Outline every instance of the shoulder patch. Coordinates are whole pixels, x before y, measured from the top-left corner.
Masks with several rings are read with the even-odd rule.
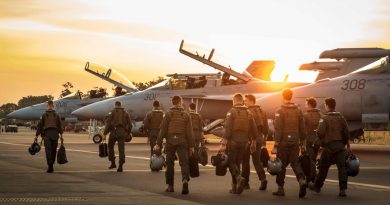
[[[275,113],[275,117],[280,117],[280,114],[279,113]]]

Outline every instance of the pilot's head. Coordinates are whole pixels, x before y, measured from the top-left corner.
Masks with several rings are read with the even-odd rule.
[[[255,96],[251,94],[247,94],[246,96],[245,94],[245,99],[244,101],[246,106],[250,106],[255,105],[256,101],[256,100]]]
[[[292,93],[291,89],[287,88],[282,91],[283,100],[287,102],[291,101],[292,100],[293,92]]]
[[[115,104],[115,108],[121,108],[122,107],[122,103],[120,101],[116,101]]]
[[[196,109],[196,104],[195,103],[191,103],[189,106],[189,111],[193,111],[193,113]]]
[[[47,103],[48,110],[49,109],[54,109],[54,102],[51,100],[50,99]]]
[[[325,108],[327,112],[330,112],[335,110],[336,106],[336,100],[333,98],[328,98],[326,99],[325,100]]]
[[[172,100],[172,104],[175,106],[182,106],[182,98],[179,96],[173,96]]]
[[[155,108],[159,108],[160,106],[160,104],[158,100],[155,100],[153,103],[153,107]]]
[[[306,98],[305,108],[308,109],[313,109],[317,107],[317,102],[315,98],[313,97],[308,97],[310,98]]]
[[[242,94],[240,93],[236,93],[233,97],[233,105],[243,105],[244,103],[244,99]]]

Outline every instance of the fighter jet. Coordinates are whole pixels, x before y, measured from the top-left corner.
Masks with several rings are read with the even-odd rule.
[[[363,127],[362,119],[366,115],[370,115],[372,124],[376,122],[372,121],[372,116],[382,118],[386,115],[389,120],[390,106],[390,64],[389,57],[385,57],[349,74],[331,79],[324,79],[312,84],[294,88],[292,89],[294,94],[293,99],[294,103],[297,103],[303,110],[306,97],[314,97],[318,99],[320,109],[324,110],[324,99],[330,97],[335,98],[337,102],[336,110],[342,113],[348,121],[351,134],[353,139],[363,134]],[[267,112],[268,116],[274,116],[275,111],[281,106],[282,102],[281,92],[277,92],[260,98],[256,102]]]
[[[75,110],[84,106],[103,100],[103,98],[97,96],[93,96],[89,98],[85,98],[83,99],[80,92],[76,92],[54,101],[55,110],[59,113],[62,121],[73,123],[78,121],[77,117],[71,114]],[[15,111],[7,115],[7,117],[15,119],[26,120],[39,120],[40,118],[47,108],[47,104],[45,103],[38,104],[23,108]]]
[[[183,54],[212,67],[223,73],[205,74],[206,73],[183,74],[173,74],[167,75],[167,79],[156,85],[145,90],[106,100],[89,105],[74,111],[72,114],[85,119],[101,119],[109,113],[113,107],[115,101],[120,100],[127,111],[128,109],[134,121],[142,121],[146,113],[152,108],[152,104],[154,100],[159,100],[161,107],[165,110],[169,109],[172,97],[178,95],[183,97],[187,106],[190,102],[194,102],[198,104],[198,112],[202,114],[205,119],[210,119],[214,120],[223,118],[226,113],[231,106],[231,98],[235,92],[258,93],[258,96],[279,91],[285,88],[290,88],[305,85],[308,83],[290,82],[272,82],[258,79],[253,77],[247,72],[240,73],[229,67],[224,66],[212,60],[214,48],[206,59],[206,55],[201,56],[196,52],[191,52],[183,49],[184,40],[182,41],[179,50]]]
[[[307,71],[318,71],[319,73],[315,81],[328,78],[334,78],[340,76],[345,75],[354,71],[360,68],[378,60],[383,57],[390,55],[390,50],[381,48],[337,48],[339,49],[327,50],[322,52],[318,58],[323,61],[309,63],[301,65],[299,69]]]

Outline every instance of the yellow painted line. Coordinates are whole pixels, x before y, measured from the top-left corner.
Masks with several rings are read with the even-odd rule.
[[[390,186],[379,185],[373,184],[364,183],[352,182],[348,182],[349,185],[353,185],[362,187],[367,188],[371,188],[375,190],[380,189],[388,191],[390,191]],[[72,149],[66,149],[69,151],[77,152],[94,154],[98,154],[98,152],[82,150]],[[130,156],[126,156],[126,158],[137,159],[146,160],[150,160],[150,158],[148,157]],[[5,142],[1,142],[0,140],[0,144],[12,145],[17,146],[23,146],[27,147],[30,145],[18,144]],[[326,182],[333,183],[337,183],[338,185],[338,180],[333,180],[327,179]],[[293,175],[286,175],[286,177],[291,178],[297,178]],[[207,165],[204,167],[209,167],[214,168],[212,165]],[[251,171],[251,173],[256,173],[255,171]],[[269,175],[268,173],[265,174]]]

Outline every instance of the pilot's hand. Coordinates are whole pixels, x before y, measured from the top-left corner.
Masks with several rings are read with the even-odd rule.
[[[159,152],[161,148],[160,147],[160,146],[156,144],[153,148],[154,151]]]
[[[226,144],[221,144],[221,147],[220,145],[219,151],[220,153],[224,153],[226,150]]]

